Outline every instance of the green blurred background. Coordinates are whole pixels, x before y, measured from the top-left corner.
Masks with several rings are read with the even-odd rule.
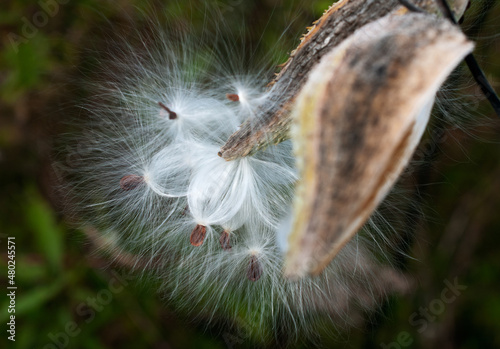
[[[0,191],[0,348],[237,348],[254,346],[253,341],[225,335],[224,327],[211,327],[174,313],[155,291],[155,285],[122,278],[126,270],[95,251],[96,247],[82,232],[72,228],[61,214],[61,192],[56,190],[52,161],[58,134],[65,131],[62,121],[69,117],[72,105],[79,103],[86,94],[79,86],[92,58],[85,49],[106,50],[100,45],[110,24],[129,24],[141,29],[145,24],[143,9],[166,15],[170,22],[201,28],[206,7],[223,15],[228,31],[244,32],[245,39],[264,56],[267,51],[283,62],[309,24],[330,5],[329,1],[276,0],[166,1],[121,0],[117,1],[79,0],[62,1],[58,11],[28,39],[17,46],[11,44],[12,32],[21,36],[26,18],[30,23],[43,6],[32,0],[4,0],[0,5]],[[411,232],[416,238],[410,253],[415,259],[405,263],[409,288],[407,293],[391,297],[363,326],[321,341],[324,347],[368,348],[500,348],[500,195],[500,124],[475,85],[466,78],[454,93],[462,100],[443,106],[445,114],[466,110],[470,117],[457,128],[436,118],[430,128],[444,133],[428,132],[418,156],[419,164],[411,177],[402,184],[414,189],[413,199],[421,209],[411,214]],[[469,36],[478,42],[476,54],[496,90],[500,91],[500,6],[497,1],[476,0],[463,25]],[[15,343],[7,341],[7,239],[16,236],[17,331]],[[440,297],[446,280],[455,280],[468,287],[424,327],[410,324],[411,315]],[[92,314],[82,305],[88,303],[88,297],[110,295],[105,306]],[[104,291],[112,290],[118,274],[126,286],[111,293]],[[318,345],[305,341],[293,347],[312,347]],[[285,340],[268,346],[293,346]],[[278,39],[286,27],[287,31],[283,39]],[[467,107],[456,107],[463,102]]]

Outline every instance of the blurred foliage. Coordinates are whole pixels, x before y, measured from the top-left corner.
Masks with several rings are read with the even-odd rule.
[[[16,313],[17,341],[7,342],[5,329],[8,299],[0,296],[0,343],[7,343],[9,348],[42,348],[51,342],[51,336],[72,348],[225,348],[228,340],[219,329],[207,329],[202,320],[195,322],[174,315],[156,293],[154,284],[128,280],[122,290],[112,294],[112,299],[92,316],[84,305],[90,300],[111,290],[110,282],[125,272],[97,253],[83,234],[64,223],[61,214],[61,199],[55,188],[50,156],[54,151],[55,135],[64,130],[60,122],[65,116],[65,106],[77,103],[84,95],[72,81],[79,81],[93,58],[84,53],[84,48],[105,49],[97,44],[108,35],[104,29],[115,23],[133,23],[139,27],[145,24],[145,14],[151,11],[166,13],[171,22],[202,28],[207,8],[218,9],[227,23],[225,29],[244,33],[247,40],[265,56],[270,54],[284,61],[307,26],[328,7],[330,1],[276,0],[237,1],[233,0],[204,1],[72,0],[63,5],[25,42],[14,44],[12,34],[23,35],[27,21],[31,23],[41,8],[39,2],[24,0],[7,0],[0,3],[0,28],[2,39],[0,49],[0,229],[0,277],[2,289],[6,290],[7,262],[6,236],[16,236],[16,283],[18,287]],[[324,340],[325,347],[376,348],[397,340],[402,331],[407,331],[413,342],[407,348],[500,348],[500,261],[497,250],[500,243],[500,149],[497,136],[500,129],[498,122],[486,122],[496,118],[482,97],[476,109],[478,120],[471,129],[446,129],[446,137],[426,158],[426,165],[419,169],[425,179],[417,197],[423,197],[424,218],[415,223],[417,238],[408,269],[414,280],[411,294],[392,297],[384,306],[383,313],[373,317],[366,328],[354,329],[344,336]],[[477,54],[495,88],[500,91],[500,26],[495,19],[500,17],[500,6],[492,0],[474,1],[472,12],[485,15],[468,17],[463,25],[469,35],[478,42]],[[446,309],[421,332],[409,323],[410,315],[440,297],[445,279],[453,282],[455,277],[468,288],[455,302],[446,305]],[[478,94],[475,84],[462,85],[461,94]],[[245,347],[251,344],[235,342],[234,347]],[[447,127],[435,122],[433,127]],[[288,32],[280,39],[284,28]],[[79,332],[76,336],[62,335]],[[297,347],[313,346],[303,343]]]

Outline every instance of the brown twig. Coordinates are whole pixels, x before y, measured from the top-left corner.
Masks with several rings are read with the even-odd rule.
[[[227,141],[225,145],[221,147],[219,155],[228,161],[253,154],[269,145],[279,143],[289,138],[289,131],[291,123],[290,113],[297,95],[303,86],[309,73],[325,54],[342,42],[359,28],[392,12],[404,14],[409,11],[401,5],[398,0],[380,0],[369,2],[362,0],[341,0],[330,7],[321,18],[310,27],[308,33],[304,35],[298,47],[291,53],[290,57],[274,80],[269,84],[270,94],[268,101],[261,105],[257,112],[260,122],[256,125],[254,121],[248,120]],[[416,0],[415,5],[429,13],[439,13],[434,0]],[[452,0],[454,11],[460,15],[465,9],[466,0]]]

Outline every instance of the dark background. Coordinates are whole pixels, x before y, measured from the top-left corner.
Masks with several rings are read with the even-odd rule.
[[[61,6],[53,16],[17,48],[10,43],[11,34],[23,34],[23,17],[33,24],[33,16],[43,8],[35,1],[11,0],[0,4],[0,232],[0,343],[6,343],[9,348],[39,348],[58,340],[61,348],[229,348],[223,328],[206,328],[204,324],[174,313],[155,291],[155,285],[129,281],[89,322],[81,313],[81,303],[109,288],[109,282],[126,269],[97,253],[95,243],[63,218],[61,193],[55,189],[52,159],[57,156],[58,134],[65,131],[62,121],[72,116],[72,107],[91,93],[78,84],[88,72],[91,58],[85,49],[106,50],[102,39],[111,35],[110,24],[126,24],[143,31],[146,23],[142,9],[165,15],[171,25],[189,25],[199,29],[203,22],[206,7],[222,15],[226,23],[225,30],[243,33],[246,41],[257,48],[262,57],[271,55],[283,62],[307,26],[328,7],[330,1],[268,0],[244,1],[119,1],[71,0]],[[500,169],[499,122],[466,71],[462,69],[464,78],[449,83],[453,90],[445,92],[443,97],[448,99],[431,123],[417,157],[418,163],[404,184],[411,188],[417,188],[412,197],[422,215],[413,213],[411,223],[415,237],[410,254],[414,259],[405,264],[410,287],[407,293],[391,297],[365,325],[324,341],[326,347],[380,348],[389,343],[400,341],[388,348],[500,348],[500,257]],[[463,27],[467,34],[477,42],[476,55],[496,90],[500,92],[500,4],[496,1],[476,0],[467,15]],[[16,236],[17,256],[16,343],[8,342],[6,330],[8,300],[6,296],[8,236]],[[452,283],[456,279],[467,288],[426,324],[411,325],[411,315],[440,297],[447,280]],[[250,338],[233,342],[235,348],[255,345]],[[453,123],[439,121],[444,117],[461,119],[456,128]],[[283,40],[278,39],[285,28],[288,28]],[[67,326],[74,321],[78,329]],[[313,346],[304,342],[297,347]]]

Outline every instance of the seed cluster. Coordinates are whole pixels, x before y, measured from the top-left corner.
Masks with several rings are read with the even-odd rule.
[[[281,194],[281,206],[285,207],[290,205],[292,189],[296,178],[290,146],[279,146],[259,156],[228,162],[216,157],[218,152],[214,150],[207,154],[212,147],[207,147],[207,141],[198,139],[202,132],[209,138],[224,137],[234,131],[234,119],[239,123],[255,108],[251,103],[258,103],[255,98],[241,98],[240,93],[226,93],[226,101],[233,104],[227,105],[221,101],[194,115],[188,110],[176,110],[159,101],[158,118],[168,120],[166,127],[176,129],[178,133],[170,136],[169,144],[155,156],[153,165],[143,174],[130,174],[121,178],[120,186],[123,191],[140,190],[152,190],[157,194],[178,201],[187,197],[187,204],[180,214],[184,217],[193,219],[196,224],[189,236],[189,242],[193,247],[200,248],[211,236],[212,227],[219,226],[223,228],[219,238],[220,249],[230,253],[233,249],[232,235],[252,234],[246,226],[250,221],[259,221],[270,230],[275,232],[282,210],[271,206]],[[259,281],[263,273],[263,267],[254,246],[247,246],[248,262],[246,274],[249,281]],[[210,119],[212,115],[223,115],[228,118],[215,128],[216,117],[211,126],[218,134],[209,129],[197,130],[197,124],[190,125],[190,121],[205,118]],[[283,194],[288,192],[287,196],[283,198]]]
[[[217,154],[229,138],[244,123],[258,126],[261,121],[260,110],[278,102],[271,100],[267,84],[273,71],[261,71],[229,75],[227,66],[204,66],[209,59],[199,56],[197,52],[209,52],[211,48],[170,40],[164,39],[165,46],[151,51],[151,56],[111,63],[127,69],[116,78],[117,84],[103,83],[96,95],[109,97],[109,105],[103,105],[102,100],[84,107],[93,113],[93,119],[84,125],[83,137],[78,137],[76,144],[90,144],[89,150],[68,177],[69,197],[73,197],[75,216],[82,217],[83,225],[96,227],[112,248],[138,257],[147,266],[148,272],[161,281],[161,290],[173,307],[188,313],[204,313],[209,318],[221,315],[238,323],[244,321],[254,333],[261,333],[262,326],[275,327],[277,313],[290,327],[292,334],[312,327],[311,314],[321,314],[330,321],[334,318],[346,318],[347,308],[358,306],[367,309],[386,288],[374,286],[384,283],[384,278],[379,275],[378,263],[362,239],[349,243],[321,276],[294,281],[284,278],[283,273],[295,186],[298,178],[292,144],[289,140],[263,149],[252,155],[230,161],[225,160]],[[211,61],[227,62],[226,56]],[[380,239],[375,246],[382,245],[388,239]],[[132,50],[127,57],[136,57]]]

